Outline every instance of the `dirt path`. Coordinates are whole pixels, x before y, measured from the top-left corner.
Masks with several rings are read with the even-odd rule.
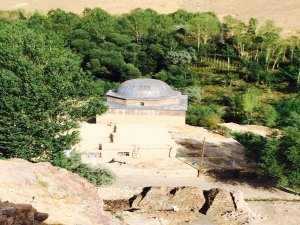
[[[151,8],[161,13],[168,13],[173,12],[179,9],[183,9],[194,12],[212,11],[217,13],[221,18],[226,15],[232,15],[247,22],[252,17],[257,18],[262,23],[267,20],[274,20],[278,26],[283,27],[286,34],[290,34],[296,30],[300,30],[300,0],[288,0],[284,1],[280,0],[225,0],[191,0],[187,1],[183,0],[126,0],[120,1],[98,0],[59,0],[61,1],[46,0],[42,1],[38,0],[0,0],[0,10],[13,10],[21,8],[31,12],[37,10],[42,12],[46,12],[52,9],[59,8],[77,13],[81,13],[84,8],[89,8],[100,7],[114,14],[120,14],[128,12],[133,9],[138,8]]]

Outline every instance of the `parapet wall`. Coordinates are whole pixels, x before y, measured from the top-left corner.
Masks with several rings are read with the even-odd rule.
[[[135,99],[125,99],[108,96],[107,97],[107,102],[120,104],[125,105],[137,106],[141,106],[142,103],[144,107],[145,106],[162,106],[167,105],[178,104],[180,103],[180,99],[178,96],[161,99],[156,100],[152,100],[142,99],[143,100]]]
[[[109,123],[126,124],[136,124],[140,123],[151,124],[163,124],[170,125],[181,126],[185,125],[185,115],[186,115],[185,111],[158,110],[139,110],[133,109],[135,110],[123,109],[110,109],[104,114],[96,117],[96,123],[101,123],[105,124]]]
[[[167,147],[163,148],[155,148],[157,149],[149,148],[142,148],[134,149],[136,148],[128,149],[130,148],[122,149],[123,148],[117,149],[107,149],[99,150],[96,152],[87,152],[83,154],[82,155],[82,161],[85,163],[89,163],[93,164],[99,162],[99,159],[109,161],[115,158],[116,159],[120,159],[124,160],[129,159],[157,159],[174,158],[176,157],[177,149],[176,147]]]

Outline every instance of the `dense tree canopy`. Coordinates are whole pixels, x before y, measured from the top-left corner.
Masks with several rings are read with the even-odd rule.
[[[75,132],[70,130],[77,127],[77,120],[88,117],[104,111],[105,107],[100,97],[103,93],[103,90],[97,90],[102,85],[96,85],[91,76],[83,72],[80,66],[80,61],[79,57],[72,53],[70,49],[64,47],[64,43],[53,32],[45,33],[40,33],[27,27],[24,23],[20,22],[13,25],[9,24],[2,24],[0,31],[0,74],[1,78],[0,89],[2,96],[0,102],[0,109],[1,113],[0,124],[0,151],[2,157],[18,157],[30,160],[46,160],[58,165],[64,150],[68,149],[78,140]],[[95,95],[99,95],[98,99]]]

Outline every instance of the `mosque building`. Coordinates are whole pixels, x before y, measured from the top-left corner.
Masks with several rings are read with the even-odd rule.
[[[110,122],[109,121],[116,123],[143,123],[160,124],[183,125],[185,124],[185,118],[187,107],[188,99],[187,95],[183,95],[179,92],[172,89],[169,85],[162,81],[154,79],[134,79],[123,82],[117,90],[109,90],[106,95],[107,99],[108,111],[103,115],[96,117],[96,123]]]
[[[167,128],[168,125],[179,126],[185,125],[185,118],[187,107],[188,97],[173,89],[163,81],[152,79],[134,79],[123,82],[117,90],[109,90],[106,95],[107,99],[108,111],[104,114],[96,117],[96,124],[84,124],[81,129],[81,142],[79,147],[79,151],[82,155],[83,162],[87,163],[96,164],[101,160],[107,160],[122,158],[122,160],[130,159],[157,159],[172,158],[176,157],[178,147],[172,138]]]

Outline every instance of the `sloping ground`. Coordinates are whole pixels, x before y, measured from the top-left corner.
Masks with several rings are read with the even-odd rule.
[[[102,210],[103,206],[103,200],[98,196],[97,188],[89,183],[84,179],[63,169],[55,167],[48,163],[38,163],[34,164],[20,159],[12,159],[10,160],[0,160],[0,200],[9,202],[30,204],[41,211],[49,213],[49,217],[45,222],[50,224],[87,225],[115,225],[119,224],[116,219]]]
[[[229,123],[223,123],[218,125],[223,126],[233,131],[234,132],[250,132],[259,135],[264,136],[264,137],[271,134],[272,132],[277,131],[278,133],[278,130],[270,128],[265,126],[257,125],[240,125],[236,123],[232,123],[233,122]]]
[[[170,129],[172,137],[179,146],[179,150],[177,152],[177,157],[197,169],[199,168],[200,158],[202,154],[202,148],[204,139],[205,137],[204,153],[204,157],[203,161],[202,168],[207,171],[214,170],[230,170],[234,169],[247,171],[250,172],[253,170],[253,165],[247,162],[245,158],[245,153],[244,148],[242,145],[232,138],[226,137],[208,130],[202,127],[196,127],[187,125],[183,128]]]
[[[256,18],[263,23],[267,20],[274,20],[277,25],[283,28],[286,34],[290,34],[296,30],[300,30],[300,0],[288,0],[284,1],[280,0],[225,0],[172,0],[125,0],[121,1],[105,0],[62,0],[58,1],[48,0],[41,1],[37,0],[0,0],[0,10],[7,10],[24,9],[30,12],[37,11],[46,12],[52,9],[59,8],[77,13],[81,13],[84,8],[89,8],[100,7],[113,14],[117,14],[126,13],[135,8],[151,8],[162,13],[168,13],[173,12],[179,9],[183,9],[194,12],[198,11],[201,12],[212,11],[218,14],[221,18],[226,15],[232,15],[247,22],[252,17]]]

